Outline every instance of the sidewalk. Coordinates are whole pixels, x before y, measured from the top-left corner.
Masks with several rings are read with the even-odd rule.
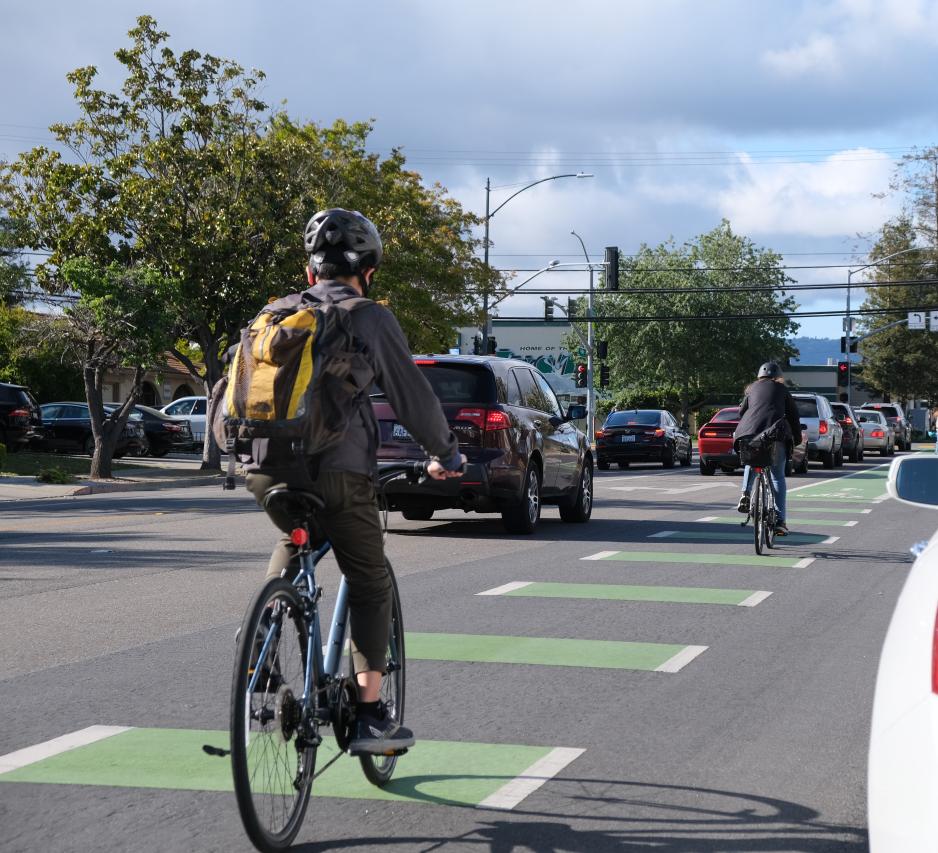
[[[11,501],[59,498],[100,493],[167,489],[214,484],[220,489],[224,476],[217,472],[199,470],[196,465],[176,464],[169,462],[144,468],[117,469],[115,478],[110,480],[91,480],[79,474],[75,483],[62,485],[40,483],[32,476],[13,476],[0,478],[0,501]]]

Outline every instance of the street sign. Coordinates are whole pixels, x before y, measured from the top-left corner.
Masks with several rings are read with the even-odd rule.
[[[931,311],[929,320],[930,326],[930,330],[933,332],[938,332],[938,311]]]
[[[848,320],[845,316],[843,319],[843,330],[848,333],[852,334],[856,331],[857,321],[856,317],[852,317]]]
[[[908,312],[908,329],[924,330],[926,327],[926,316],[924,312]]]

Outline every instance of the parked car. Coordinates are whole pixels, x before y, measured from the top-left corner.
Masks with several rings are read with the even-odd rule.
[[[159,410],[147,406],[136,405],[134,411],[141,416],[147,442],[149,455],[156,457],[164,457],[169,451],[182,452],[188,452],[193,450],[195,446],[189,422],[186,418],[182,417],[177,418],[171,417]]]
[[[938,655],[938,531],[929,540],[912,548],[917,555],[898,599],[883,645],[875,688],[868,763],[868,823],[871,853],[890,853],[935,850],[938,837]],[[892,497],[914,506],[938,509],[938,455],[907,456],[892,462],[886,487]]]
[[[90,415],[87,404],[75,402],[61,402],[41,405],[42,426],[37,435],[38,440],[37,445],[41,450],[81,452],[92,456],[94,452],[94,441],[92,433]],[[132,413],[115,447],[114,457],[119,458],[127,454],[138,455],[146,451],[147,443],[142,418]]]
[[[197,446],[203,444],[205,436],[206,426],[207,398],[203,396],[191,396],[180,398],[165,406],[160,411],[174,418],[183,417],[188,420],[193,440]]]
[[[487,356],[415,356],[415,362],[437,395],[468,464],[464,476],[412,486],[405,480],[393,480],[385,489],[388,509],[401,511],[406,519],[429,520],[436,510],[458,508],[468,512],[500,512],[507,531],[517,533],[532,533],[539,519],[542,504],[559,504],[561,518],[568,522],[585,522],[590,518],[593,498],[593,455],[586,435],[571,422],[586,416],[585,407],[571,404],[565,412],[542,374],[524,361]],[[398,420],[385,395],[376,392],[371,398],[380,429],[379,463],[423,458],[423,451]]]
[[[698,450],[700,473],[709,476],[714,474],[717,466],[727,473],[731,473],[742,466],[734,447],[735,431],[739,421],[739,407],[729,407],[720,410],[698,430]],[[792,457],[789,461],[786,470],[787,475],[807,473],[808,468],[807,447],[807,427],[802,424],[802,431],[799,441],[793,448]]]
[[[881,412],[887,419],[894,430],[897,449],[904,451],[911,451],[911,425],[900,405],[892,403],[867,403],[859,408],[865,410],[873,410]]]
[[[831,408],[843,431],[842,452],[852,463],[863,461],[865,447],[864,442],[864,435],[857,420],[857,416],[853,409],[847,404],[835,402],[831,404]]]
[[[843,465],[843,431],[831,408],[830,402],[822,395],[810,393],[793,393],[798,410],[800,421],[806,425],[808,433],[807,439],[808,457],[809,461],[821,461],[824,468],[830,469]]]
[[[892,456],[895,451],[895,432],[885,415],[875,410],[865,410],[861,408],[857,412],[857,419],[864,435],[865,447],[871,450],[878,450],[881,456]]]
[[[31,436],[41,425],[41,413],[39,407],[26,386],[0,382],[0,444],[4,444],[9,452],[15,452],[29,444]]]
[[[643,410],[614,411],[608,415],[601,429],[596,432],[597,468],[606,471],[613,462],[623,469],[633,462],[661,462],[665,468],[672,468],[677,461],[683,466],[690,466],[692,459],[692,445],[689,435],[666,410],[647,409]]]

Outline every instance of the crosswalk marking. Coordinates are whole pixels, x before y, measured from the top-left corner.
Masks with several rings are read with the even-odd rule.
[[[707,650],[707,646],[696,646],[688,646],[655,669],[656,672],[677,673],[698,656]]]
[[[602,551],[595,554],[586,557],[580,558],[583,560],[603,560],[609,557],[618,553],[617,551]]]
[[[481,592],[475,594],[478,596],[501,596],[513,591],[529,586],[532,582],[527,582],[513,581],[498,587]]]
[[[11,772],[46,759],[96,742],[129,731],[129,727],[95,725],[25,748],[0,756],[0,774]]]
[[[738,605],[753,606],[771,593],[758,590],[662,586],[649,586],[591,583],[547,582],[514,582],[478,595],[498,595],[515,598],[520,597],[583,600],[718,605]],[[756,601],[752,600],[758,596],[762,596]]]
[[[554,749],[544,758],[540,759],[478,804],[479,808],[503,810],[511,810],[517,805],[555,776],[568,765],[586,751],[583,749],[558,747]]]

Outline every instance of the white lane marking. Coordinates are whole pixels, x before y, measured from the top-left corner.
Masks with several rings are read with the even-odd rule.
[[[857,526],[858,522],[857,520],[853,520],[845,522],[843,526],[848,527],[852,527]]]
[[[668,530],[661,531],[649,535],[648,538],[665,538],[670,537],[676,535],[679,531]]]
[[[793,568],[806,568],[814,562],[816,558],[812,557],[808,558],[804,558],[796,563],[794,564]]]
[[[769,597],[773,593],[769,591],[756,591],[744,600],[738,603],[738,606],[749,607],[754,607]]]
[[[727,487],[738,489],[738,484],[732,483],[723,483],[717,482],[679,488],[672,488],[661,486],[606,486],[607,489],[621,491],[635,491],[639,490],[652,491],[659,491],[665,494],[681,494],[690,493],[715,488]]]
[[[528,582],[514,581],[486,591],[475,593],[479,596],[497,596],[504,595],[515,590],[523,588],[532,584],[534,582]]]
[[[690,645],[686,647],[669,659],[655,669],[656,672],[676,673],[702,653],[707,650],[707,646]]]
[[[619,553],[619,551],[602,551],[587,557],[582,557],[581,560],[602,560]]]
[[[708,517],[703,517],[696,520],[696,522],[708,522],[715,521],[720,517],[714,516],[706,516]]]
[[[509,781],[479,803],[478,808],[505,810],[512,809],[537,790],[585,752],[585,749],[558,747],[531,765],[518,776]]]
[[[93,725],[86,728],[25,748],[0,756],[0,775],[38,762],[51,757],[125,732],[130,731],[132,727]]]
[[[871,501],[875,504],[879,504],[889,499],[889,497],[888,493]]]
[[[831,536],[824,540],[823,540],[821,544],[829,545],[837,542],[841,538],[838,536]]]
[[[859,511],[862,514],[868,514],[872,513],[872,509],[864,509]]]

